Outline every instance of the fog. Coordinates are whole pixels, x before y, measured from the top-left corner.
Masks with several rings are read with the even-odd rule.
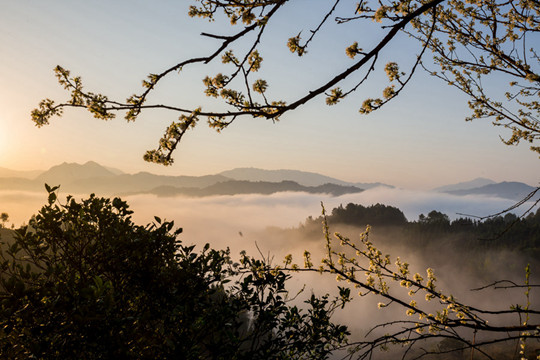
[[[44,190],[42,193],[21,191],[0,191],[0,212],[6,212],[9,216],[9,220],[5,226],[9,226],[12,224],[16,227],[28,222],[28,219],[40,209],[43,205],[47,203],[47,194]]]
[[[183,241],[200,244],[207,242],[218,248],[229,247],[236,249],[254,250],[255,240],[264,251],[288,250],[290,242],[283,243],[277,239],[264,241],[264,246],[255,235],[267,227],[272,226],[284,228],[296,227],[309,216],[318,217],[321,213],[321,201],[328,212],[341,204],[355,203],[367,206],[378,203],[395,206],[402,210],[409,221],[416,220],[421,213],[427,214],[430,210],[437,210],[447,214],[452,219],[458,217],[457,212],[480,216],[496,213],[512,205],[512,200],[474,196],[461,197],[444,194],[397,189],[375,188],[360,193],[336,197],[320,194],[292,193],[279,193],[271,195],[242,195],[199,198],[178,197],[170,198],[162,198],[146,195],[129,196],[126,199],[135,212],[134,219],[140,223],[147,223],[153,220],[154,215],[171,220],[184,229]]]
[[[447,214],[452,219],[458,217],[457,213],[463,213],[479,216],[494,214],[514,204],[511,200],[478,196],[459,196],[437,193],[379,187],[356,194],[351,194],[335,197],[323,194],[292,193],[278,193],[271,195],[242,195],[195,198],[185,197],[159,197],[152,195],[135,195],[124,197],[134,212],[133,219],[138,224],[145,224],[154,221],[154,216],[169,220],[174,220],[177,227],[182,227],[184,231],[181,238],[184,243],[202,245],[209,242],[213,248],[231,248],[233,254],[237,254],[240,250],[245,250],[252,254],[258,251],[257,246],[265,254],[270,253],[280,257],[295,250],[301,251],[307,244],[285,238],[277,238],[263,231],[268,227],[291,228],[303,223],[308,216],[318,217],[321,213],[321,201],[328,212],[341,204],[355,203],[367,206],[378,203],[397,207],[403,211],[409,221],[416,220],[421,213],[426,214],[433,209]],[[45,191],[41,193],[14,191],[0,191],[0,212],[8,212],[10,219],[7,225],[21,226],[46,203],[47,195]],[[322,244],[322,232],[319,239],[310,239],[310,246]],[[59,192],[60,202],[65,201],[66,194]],[[77,199],[88,197],[80,194],[73,196]]]
[[[251,255],[273,257],[273,264],[281,264],[285,254],[292,253],[296,263],[303,264],[302,253],[305,248],[313,252],[313,262],[318,265],[324,250],[324,240],[322,232],[304,234],[290,229],[297,227],[309,216],[320,216],[322,201],[328,212],[340,204],[356,203],[366,206],[378,203],[395,206],[402,210],[409,221],[416,220],[419,214],[437,210],[447,214],[452,219],[458,217],[457,212],[480,216],[494,214],[514,204],[511,200],[474,196],[462,197],[444,194],[398,189],[376,188],[357,194],[334,197],[327,195],[299,193],[279,193],[271,195],[242,195],[199,198],[179,197],[158,197],[151,195],[135,195],[125,197],[132,210],[134,223],[145,224],[153,221],[155,216],[175,221],[176,226],[184,228],[181,239],[185,244],[196,244],[199,248],[206,243],[217,249],[230,248],[233,258],[237,258],[240,250],[245,250]],[[427,267],[434,267],[438,280],[438,288],[449,294],[456,295],[459,300],[481,308],[506,309],[512,304],[522,304],[526,301],[522,289],[512,292],[495,291],[471,292],[471,288],[478,287],[499,279],[510,279],[523,283],[524,279],[523,262],[518,253],[495,253],[488,255],[493,264],[485,268],[490,270],[482,274],[471,273],[471,264],[463,264],[459,249],[452,249],[450,245],[443,249],[432,248],[416,249],[408,247],[383,229],[374,228],[372,235],[375,245],[394,259],[397,254],[411,264],[411,271],[424,274]],[[404,309],[396,306],[377,311],[377,303],[381,300],[373,295],[356,300],[342,312],[336,314],[335,321],[347,324],[357,337],[376,324],[404,317]],[[46,201],[47,193],[11,192],[2,191],[0,195],[0,211],[10,214],[9,224],[20,225],[28,220]],[[305,285],[305,295],[299,297],[300,304],[312,291],[319,295],[335,291],[337,284],[333,276],[303,273],[295,275],[289,284],[292,295]],[[330,231],[339,231],[354,239],[365,229],[345,226]],[[538,283],[538,272],[534,268],[531,282]],[[66,194],[59,193],[60,202],[65,201]],[[74,198],[85,198],[83,194]]]
[[[457,213],[464,213],[479,216],[495,213],[513,204],[512,200],[479,196],[457,196],[441,193],[393,188],[379,187],[355,194],[348,194],[336,197],[324,194],[288,193],[278,193],[270,195],[246,195],[220,196],[200,198],[176,197],[167,198],[150,195],[136,195],[124,197],[136,212],[135,218],[145,222],[150,221],[155,215],[179,221],[187,228],[195,220],[195,224],[215,219],[217,223],[238,224],[242,228],[263,228],[267,226],[289,227],[297,225],[309,216],[318,216],[321,211],[320,203],[323,202],[328,210],[341,204],[354,203],[366,206],[378,203],[395,206],[402,210],[409,221],[417,219],[419,214],[437,210],[447,214],[451,219],[458,217]],[[46,202],[47,194],[21,191],[0,191],[0,211],[8,212],[15,226],[24,222]],[[60,193],[58,198],[63,199],[67,194]],[[74,194],[77,199],[88,196]]]

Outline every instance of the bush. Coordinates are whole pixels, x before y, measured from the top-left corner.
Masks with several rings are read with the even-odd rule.
[[[200,253],[195,252],[194,246],[183,245],[177,238],[182,229],[173,230],[174,223],[155,218],[155,223],[144,226],[134,225],[127,203],[119,199],[98,198],[93,195],[80,202],[68,196],[65,206],[58,203],[54,188],[47,187],[50,200],[28,224],[15,232],[15,240],[2,249],[0,275],[0,357],[14,359],[53,359],[60,358],[97,359],[104,358],[205,359],[327,358],[332,351],[346,343],[348,332],[346,327],[333,324],[330,320],[332,312],[347,301],[346,296],[330,301],[326,295],[320,298],[313,296],[307,301],[307,311],[288,305],[285,286],[289,275],[282,271],[262,272],[257,269],[267,268],[267,263],[244,255],[240,263],[232,263],[228,251],[211,250],[207,244]]]

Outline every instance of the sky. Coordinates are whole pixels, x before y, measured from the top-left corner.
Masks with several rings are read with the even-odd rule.
[[[62,118],[53,118],[48,126],[36,128],[30,119],[30,112],[45,97],[61,102],[68,96],[58,84],[52,70],[57,64],[70,69],[73,75],[81,75],[86,90],[107,94],[110,98],[122,100],[141,91],[141,81],[150,73],[158,73],[185,59],[208,55],[219,45],[217,41],[199,36],[201,32],[231,33],[230,25],[219,20],[213,23],[187,16],[187,7],[192,1],[97,0],[93,2],[49,0],[1,1],[0,29],[0,167],[18,170],[46,169],[63,162],[83,163],[90,160],[131,173],[142,171],[172,175],[198,175],[213,174],[236,167],[255,167],[267,169],[294,169],[316,172],[348,181],[363,182],[380,182],[413,189],[428,188],[484,177],[499,181],[520,181],[533,185],[538,185],[540,172],[539,159],[525,144],[515,147],[505,146],[499,136],[508,137],[504,129],[492,126],[489,120],[465,122],[468,111],[465,97],[456,90],[420,71],[401,95],[380,111],[368,116],[359,115],[358,109],[365,98],[377,96],[385,86],[382,74],[384,61],[376,69],[374,79],[338,105],[329,107],[322,96],[284,116],[278,123],[257,119],[240,119],[220,134],[200,123],[196,129],[186,135],[176,152],[174,165],[169,167],[146,163],[141,159],[145,151],[156,147],[164,129],[179,115],[164,111],[145,112],[135,123],[127,123],[120,114],[112,121],[97,120],[84,110],[67,108]],[[269,96],[289,101],[306,93],[310,88],[324,83],[336,72],[352,63],[343,50],[355,40],[366,49],[376,43],[382,33],[349,25],[325,27],[305,58],[299,58],[286,49],[288,37],[313,29],[329,4],[325,0],[298,0],[276,18],[277,22],[262,37],[261,56],[265,59],[259,76],[269,81]],[[187,69],[167,80],[151,98],[152,102],[208,108],[216,104],[203,94],[202,77],[223,71],[218,63]],[[415,56],[416,46],[404,36],[382,55],[385,59],[399,59],[405,63]],[[343,1],[343,8],[354,6],[355,1]],[[495,78],[493,86],[505,86]]]

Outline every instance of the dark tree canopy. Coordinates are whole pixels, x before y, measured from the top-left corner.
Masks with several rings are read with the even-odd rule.
[[[368,225],[375,226],[379,225],[384,226],[397,226],[406,224],[407,220],[403,212],[398,208],[381,204],[377,204],[369,206],[365,206],[358,204],[349,203],[344,207],[341,205],[336,208],[332,209],[331,214],[327,217],[330,224],[347,224],[360,226],[364,226]],[[322,217],[315,219],[309,218],[305,225],[309,225],[312,223],[320,224]]]
[[[0,247],[0,359],[241,359],[282,359],[327,358],[331,351],[346,345],[348,332],[346,327],[332,323],[330,317],[334,311],[348,301],[348,292],[344,290],[339,298],[331,299],[328,295],[307,297],[305,310],[289,304],[285,285],[290,276],[278,269],[271,272],[262,272],[268,265],[263,261],[244,255],[239,263],[233,263],[227,251],[212,250],[207,245],[198,253],[193,246],[183,245],[177,238],[182,229],[173,230],[174,224],[157,218],[154,224],[139,226],[131,221],[131,212],[125,202],[117,198],[111,200],[93,196],[80,202],[69,196],[65,205],[58,204],[54,189],[50,189],[49,202],[27,225],[15,231],[13,239]]]
[[[0,221],[2,222],[1,226],[4,227],[5,227],[5,224],[8,220],[9,222],[9,214],[5,212],[2,212],[0,215]]]
[[[51,99],[43,100],[31,115],[37,126],[47,125],[52,116],[61,115],[65,106],[86,108],[98,119],[113,119],[117,111],[126,111],[125,119],[133,122],[142,111],[159,108],[178,113],[179,117],[166,130],[156,149],[146,152],[144,160],[169,165],[173,160],[172,155],[183,135],[205,117],[210,127],[220,131],[241,117],[251,117],[274,120],[323,95],[328,105],[334,105],[369,83],[372,74],[383,66],[389,83],[381,89],[382,94],[360,101],[359,112],[365,114],[377,110],[401,93],[419,67],[466,94],[472,113],[466,120],[488,118],[496,125],[511,129],[511,136],[502,140],[508,144],[517,144],[522,141],[529,142],[533,151],[540,153],[537,142],[540,138],[539,104],[540,78],[539,59],[535,46],[540,40],[540,7],[537,0],[489,0],[371,1],[354,2],[345,0],[328,1],[324,17],[308,19],[310,30],[302,32],[291,25],[291,37],[283,43],[294,55],[308,57],[310,46],[319,40],[318,34],[325,31],[325,24],[332,21],[338,24],[356,24],[362,27],[357,40],[343,49],[343,55],[351,58],[351,64],[344,70],[335,69],[333,74],[312,88],[306,88],[303,95],[291,99],[269,98],[266,90],[274,83],[288,80],[279,78],[261,79],[256,74],[264,64],[263,57],[272,55],[259,50],[266,40],[266,29],[284,25],[275,21],[278,13],[288,11],[294,1],[282,0],[198,0],[190,7],[189,16],[219,21],[228,20],[233,30],[219,34],[201,33],[207,40],[217,42],[215,50],[207,55],[173,62],[165,71],[150,74],[143,82],[143,90],[122,101],[109,99],[106,95],[86,91],[79,76],[73,77],[67,69],[57,65],[55,72],[61,85],[71,94],[68,100],[57,104]],[[205,96],[222,99],[225,106],[188,108],[183,104],[153,104],[149,97],[164,79],[189,70],[192,65],[220,62],[226,67],[227,71],[209,75],[203,79]],[[416,40],[417,48],[411,52],[411,65],[404,70],[395,60],[380,65],[383,50],[394,48],[404,34]],[[366,26],[374,28],[372,34],[382,34],[372,47],[372,38],[366,38]],[[234,52],[234,47],[244,49]]]

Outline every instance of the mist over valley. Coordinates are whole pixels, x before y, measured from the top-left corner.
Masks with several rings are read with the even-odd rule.
[[[64,204],[67,194],[79,199],[86,198],[92,192],[105,197],[120,195],[134,212],[132,216],[136,224],[154,223],[156,215],[163,220],[173,220],[183,231],[180,238],[184,244],[193,244],[200,250],[207,242],[214,249],[230,248],[233,259],[239,258],[240,251],[245,250],[252,256],[266,258],[274,265],[282,265],[286,255],[291,254],[295,263],[302,265],[304,250],[310,251],[316,266],[325,255],[325,241],[320,217],[323,203],[327,213],[331,236],[336,231],[354,241],[371,225],[369,238],[377,249],[395,260],[397,256],[410,264],[411,272],[425,273],[431,267],[437,275],[439,289],[452,294],[461,301],[490,309],[505,309],[513,303],[524,303],[523,289],[470,291],[501,279],[523,284],[525,265],[530,264],[533,270],[530,279],[530,283],[540,283],[537,270],[540,266],[540,221],[530,216],[527,225],[516,226],[513,231],[501,236],[517,217],[505,217],[481,229],[474,218],[495,214],[514,205],[515,199],[533,188],[527,184],[496,183],[486,178],[424,191],[403,189],[384,184],[363,188],[358,185],[340,181],[328,183],[331,178],[308,172],[305,184],[301,184],[303,172],[294,171],[240,170],[199,177],[172,177],[141,173],[131,175],[93,163],[82,164],[64,164],[39,174],[34,178],[0,178],[3,185],[0,195],[1,210],[8,213],[15,227],[26,223],[48,199],[42,183],[60,184],[59,201]],[[403,308],[392,306],[377,311],[379,300],[376,296],[367,296],[335,313],[335,321],[347,324],[356,336],[363,336],[373,325],[406,318]],[[291,279],[288,288],[293,295],[303,288],[305,294],[336,293],[336,278],[312,273],[301,273]],[[355,205],[371,214],[367,218],[351,212]],[[380,210],[390,210],[399,220],[382,217]],[[429,225],[431,216],[442,216],[443,224]],[[538,305],[538,297],[533,297],[531,305]],[[526,205],[538,200],[537,194]],[[468,215],[471,222],[460,221]],[[352,218],[345,221],[347,211]],[[301,295],[297,305],[303,306]],[[333,243],[339,248],[339,240]]]

